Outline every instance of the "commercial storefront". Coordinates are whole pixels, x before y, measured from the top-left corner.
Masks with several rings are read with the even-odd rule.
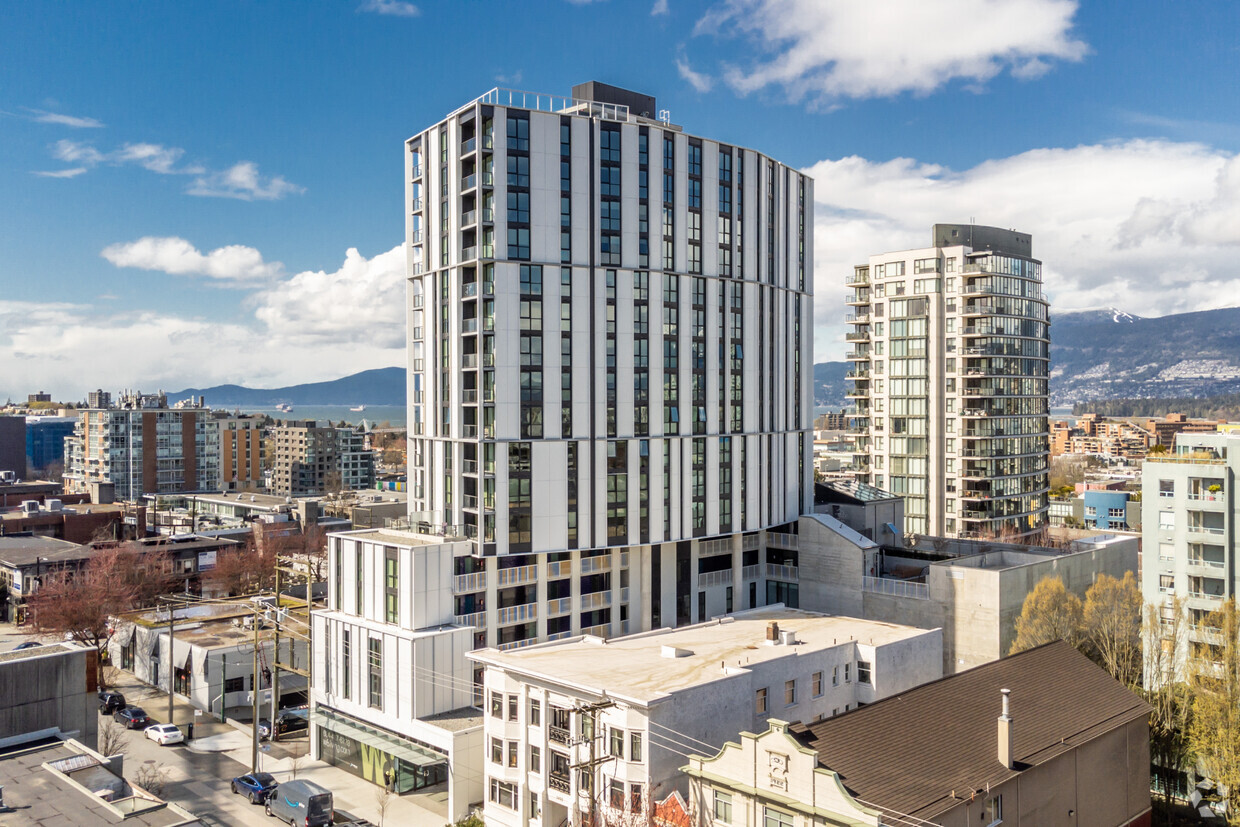
[[[409,738],[375,728],[337,711],[320,705],[315,712],[320,760],[338,767],[379,786],[389,786],[397,793],[416,792],[448,782],[448,755],[441,750]]]

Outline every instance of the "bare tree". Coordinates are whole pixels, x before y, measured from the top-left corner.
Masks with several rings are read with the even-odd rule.
[[[145,763],[138,767],[134,774],[134,783],[158,798],[162,796],[169,774],[169,770],[161,764]]]
[[[318,525],[312,524],[306,526],[302,532],[268,537],[267,540],[276,558],[283,558],[304,569],[315,583],[326,579],[327,544],[327,536]]]
[[[1077,647],[1082,639],[1083,608],[1080,599],[1066,589],[1061,578],[1048,576],[1039,581],[1026,597],[1020,614],[1015,623],[1016,636],[1008,654],[1014,654],[1053,641],[1062,639]]]
[[[292,779],[296,779],[302,766],[308,758],[308,753],[294,753],[289,758],[289,767]]]
[[[123,753],[128,749],[129,741],[129,730],[115,721],[109,719],[97,732],[97,749],[99,753],[107,757]]]
[[[390,787],[386,786],[377,789],[375,795],[376,803],[379,813],[379,827],[383,827],[385,820],[387,811],[396,795]]]
[[[145,553],[130,545],[113,545],[96,550],[80,573],[60,572],[45,578],[42,586],[29,600],[36,630],[41,634],[67,635],[72,639],[97,651],[97,679],[100,686],[106,686],[106,676],[103,667],[107,645],[112,633],[109,619],[131,609],[151,605],[155,596],[167,590],[171,583],[170,566],[164,553]]]
[[[218,553],[216,567],[204,575],[205,579],[230,595],[249,594],[269,589],[274,585],[276,560],[276,550],[265,545],[260,549],[252,538],[242,548],[224,551]]]

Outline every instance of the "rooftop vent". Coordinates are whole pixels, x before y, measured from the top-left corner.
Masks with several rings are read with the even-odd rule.
[[[1010,714],[1009,705],[1010,689],[1002,688],[1002,713],[998,720],[998,744],[997,755],[999,762],[1009,769],[1014,769],[1012,733],[1013,718]]]
[[[780,641],[779,628],[778,623],[773,621],[768,624],[766,635],[766,640],[769,645],[778,645]]]
[[[673,659],[693,656],[693,651],[669,645],[663,645],[661,648],[661,657]]]

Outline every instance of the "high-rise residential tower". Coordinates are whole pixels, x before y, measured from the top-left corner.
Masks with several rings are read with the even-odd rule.
[[[1048,371],[1049,343],[1048,303],[1042,290],[1041,263],[1032,257],[1031,236],[1011,230],[971,225],[939,224],[933,227],[932,247],[874,255],[851,276],[849,334],[854,423],[854,470],[859,480],[904,496],[906,533],[974,537],[1031,535],[1042,530],[1047,521],[1049,476]]]
[[[112,485],[118,500],[137,500],[144,494],[219,490],[219,432],[204,401],[199,398],[170,407],[165,393],[149,394],[125,392],[111,407],[81,409],[73,433],[64,440],[65,468],[63,477],[65,493],[90,493],[93,485]]]
[[[468,704],[482,705],[481,667],[465,661],[465,652],[488,645],[507,650],[575,635],[605,637],[697,622],[738,609],[799,600],[797,517],[811,508],[812,181],[755,151],[687,135],[649,97],[596,83],[575,87],[572,99],[494,89],[407,141],[409,524],[330,535],[328,607],[315,613],[314,756],[404,792],[448,784],[449,821],[483,798],[512,809],[511,784],[483,786],[483,732]],[[514,693],[498,707],[515,728],[520,704]]]
[[[457,613],[488,627],[520,620],[485,641],[493,646],[602,628],[610,633],[685,623],[767,602],[766,545],[755,532],[788,524],[812,507],[812,180],[756,151],[688,134],[657,110],[654,98],[597,83],[575,86],[572,99],[494,89],[407,141],[410,521],[467,537],[471,554],[454,562],[457,576],[498,570],[489,591],[457,595]],[[545,611],[496,613],[531,603]],[[552,602],[565,611],[548,618]]]

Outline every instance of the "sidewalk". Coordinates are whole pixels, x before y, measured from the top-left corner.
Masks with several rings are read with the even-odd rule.
[[[296,771],[296,777],[308,779],[332,791],[336,809],[344,811],[355,817],[364,818],[378,825],[380,821],[379,804],[382,792],[381,788],[343,770],[306,757]],[[446,799],[447,793],[443,791],[437,794],[409,794],[391,797],[385,816],[385,825],[415,825],[419,827],[438,827],[448,824]],[[262,762],[262,771],[271,772],[279,782],[294,777],[292,769],[293,759],[272,760],[265,756]]]
[[[270,749],[259,756],[260,770],[274,775],[278,782],[295,777],[309,779],[332,791],[336,808],[358,818],[364,818],[379,825],[381,788],[343,770],[310,758],[308,738],[300,737],[267,745]],[[194,721],[194,738],[185,745],[195,752],[222,753],[249,768],[252,746],[249,732],[205,715],[194,717],[195,708],[179,696],[174,696],[173,722],[184,729],[189,722]],[[440,827],[447,824],[446,790],[428,794],[409,794],[391,797],[384,818],[386,825],[415,825],[419,827]],[[124,670],[112,669],[108,676],[115,682],[112,688],[122,693],[129,703],[141,706],[153,719],[163,722],[167,715],[167,693],[140,681]]]

